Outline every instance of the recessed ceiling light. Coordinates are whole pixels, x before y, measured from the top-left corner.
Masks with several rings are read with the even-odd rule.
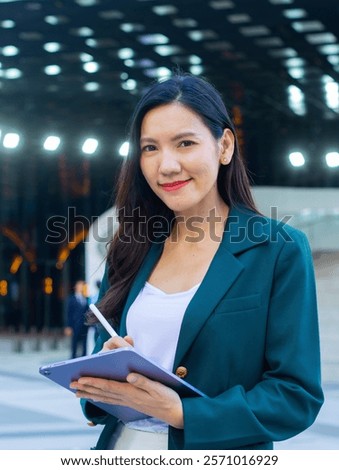
[[[227,20],[231,23],[236,24],[240,24],[249,22],[253,19],[247,14],[233,14],[227,16]]]
[[[169,38],[166,36],[160,33],[155,33],[157,34],[150,34],[142,35],[138,36],[138,39],[142,44],[147,45],[155,45],[166,44],[169,42]]]
[[[98,43],[96,39],[92,38],[88,38],[87,40],[86,38],[85,44],[90,47],[94,47],[93,48],[97,47],[97,45]]]
[[[13,20],[7,19],[8,20],[4,20],[0,22],[0,26],[5,29],[10,29],[15,27],[16,25],[16,24]]]
[[[291,77],[297,80],[304,78],[305,74],[305,70],[304,68],[296,67],[294,68],[292,68],[288,69],[288,72]]]
[[[136,80],[132,79],[127,79],[127,80],[122,82],[121,85],[121,86],[124,90],[131,91],[135,90],[137,86],[137,84]]]
[[[329,32],[328,32],[323,33],[311,34],[306,35],[306,39],[309,43],[317,45],[320,44],[325,44],[334,43],[338,40],[337,39],[335,35]]]
[[[85,62],[83,65],[83,69],[88,73],[96,73],[99,69],[99,64],[96,62]]]
[[[188,55],[188,60],[190,64],[194,65],[198,65],[202,63],[202,58],[194,54],[193,54],[189,56]]]
[[[116,47],[118,44],[114,39],[110,38],[100,38],[96,39],[92,38],[87,38],[85,41],[86,45],[93,48],[107,48]]]
[[[305,115],[306,113],[305,96],[302,90],[298,87],[294,85],[290,85],[287,90],[288,92],[288,102],[289,106],[294,113],[301,116]]]
[[[253,26],[248,26],[242,27],[239,29],[240,33],[246,36],[252,37],[253,36],[262,36],[271,34],[271,31],[266,26],[262,25],[255,25]]]
[[[82,150],[84,153],[89,155],[95,153],[96,149],[97,151],[98,144],[98,140],[94,138],[87,138],[83,144],[82,146]]]
[[[325,84],[329,83],[334,82],[333,78],[330,76],[326,74],[327,75],[323,75],[321,79],[322,83]]]
[[[120,156],[125,157],[127,157],[129,152],[129,143],[130,142],[126,141],[120,146],[119,151]]]
[[[18,55],[19,54],[19,50],[16,46],[10,45],[6,45],[8,46],[5,46],[1,49],[2,55],[9,57]]]
[[[99,0],[75,0],[75,2],[79,5],[84,7],[88,7],[93,6],[99,4]]]
[[[194,30],[187,32],[187,34],[193,41],[201,41],[206,40],[219,38],[216,32],[212,30]]]
[[[291,23],[292,28],[296,31],[301,33],[306,32],[322,31],[326,28],[325,27],[320,21],[295,21]]]
[[[195,19],[191,18],[176,18],[174,19],[173,20],[173,25],[179,28],[188,28],[197,27],[198,23]]]
[[[134,67],[135,65],[135,61],[132,59],[126,59],[128,60],[124,60],[124,65],[128,67]]]
[[[70,30],[70,34],[77,36],[84,37],[89,37],[94,35],[95,34],[94,30],[86,26],[82,26],[84,27],[77,28],[73,28]]]
[[[120,25],[120,29],[125,32],[128,33],[135,32],[139,32],[144,31],[145,27],[144,25],[137,23],[123,23]]]
[[[269,0],[270,2],[271,3],[276,5],[281,4],[281,5],[286,4],[291,4],[295,1],[293,0]]]
[[[84,85],[84,87],[85,91],[94,92],[100,89],[100,84],[96,82],[89,82]]]
[[[44,68],[45,73],[52,76],[57,75],[61,73],[61,67],[57,65],[49,65]]]
[[[294,85],[290,85],[288,88],[288,92],[291,97],[295,102],[299,102],[303,100],[304,98],[304,94],[301,89],[297,87]]]
[[[60,137],[51,135],[46,138],[43,145],[44,149],[50,151],[56,151],[58,148],[61,142],[61,141]]]
[[[133,49],[129,48],[122,48],[118,50],[117,54],[119,58],[123,60],[130,59],[135,56],[135,53]]]
[[[90,62],[94,60],[93,56],[87,53],[83,53],[85,52],[81,53],[80,54],[80,58],[81,62]]]
[[[63,24],[69,22],[69,18],[65,16],[61,15],[49,15],[44,18],[45,22],[51,25],[56,25]]]
[[[44,50],[48,51],[46,52],[54,53],[60,51],[62,47],[60,43],[54,42],[48,42],[50,43],[45,43],[43,46]]]
[[[159,55],[164,56],[168,56],[173,55],[179,53],[180,53],[184,50],[179,46],[169,45],[157,45],[159,46],[155,46],[154,49]]]
[[[297,56],[297,51],[292,48],[283,48],[279,49],[272,49],[267,52],[273,57],[278,58],[294,57]]]
[[[152,60],[147,58],[143,58],[136,60],[128,59],[124,60],[124,65],[131,67],[144,68],[153,67],[157,64]],[[110,51],[108,55],[112,57],[116,57],[116,52],[114,51]]]
[[[41,10],[42,6],[40,2],[36,2],[30,1],[25,4],[25,8],[28,10],[35,11]],[[12,0],[0,0],[4,3],[6,3],[10,1]],[[13,1],[17,1],[19,0],[15,0]]]
[[[333,168],[339,167],[339,152],[335,152],[328,152],[326,155],[326,162],[328,166],[328,167]]]
[[[120,19],[124,18],[125,15],[120,11],[116,10],[107,10],[103,11],[98,12],[98,16],[106,20]]]
[[[318,49],[321,53],[326,55],[337,54],[339,53],[339,44],[329,44],[319,47]]]
[[[328,57],[327,55],[327,60],[333,65],[339,65],[339,55],[329,55]]]
[[[149,77],[152,78],[163,78],[171,76],[172,74],[171,70],[165,67],[157,67],[159,68],[146,69],[144,70],[144,74]]]
[[[305,158],[303,154],[301,152],[297,151],[295,152],[291,152],[289,155],[289,160],[292,166],[295,167],[301,167],[305,165]]]
[[[303,18],[307,16],[307,12],[305,10],[298,8],[293,8],[289,9],[283,10],[283,14],[286,18],[293,19],[298,19]]]
[[[213,0],[215,1],[210,1],[209,4],[212,8],[217,10],[228,9],[235,7],[234,2],[233,2],[229,0]]]
[[[176,63],[182,65],[191,64],[189,57],[190,56],[184,55],[180,55],[178,56],[174,56],[172,57],[172,61]],[[199,61],[198,63],[200,63]]]
[[[3,77],[7,79],[17,79],[21,77],[22,77],[23,74],[22,71],[17,68],[10,68],[6,70],[3,70]]]
[[[300,67],[306,64],[306,63],[305,59],[298,57],[294,57],[288,59],[283,62],[285,66],[290,67]]]
[[[204,71],[204,67],[200,65],[192,65],[189,70],[190,70],[190,74],[191,73],[194,75],[201,75]]]
[[[324,86],[326,102],[327,106],[331,109],[337,112],[339,112],[339,85],[331,78],[333,77],[325,76],[323,82],[324,80]]]
[[[157,5],[159,6],[155,6],[152,8],[153,12],[160,16],[163,16],[175,14],[179,11],[178,10],[174,5]]]
[[[10,149],[14,149],[18,146],[20,141],[20,137],[19,134],[15,133],[6,133],[3,139],[3,146],[6,148]]]

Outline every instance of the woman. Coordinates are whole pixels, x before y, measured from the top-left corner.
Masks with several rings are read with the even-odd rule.
[[[103,332],[94,351],[113,349],[131,344],[146,356],[176,373],[209,397],[182,398],[168,387],[135,373],[128,375],[126,384],[85,376],[72,384],[81,398],[84,411],[93,424],[105,424],[96,449],[272,449],[272,442],[292,437],[312,424],[323,402],[320,380],[319,343],[315,287],[311,253],[305,236],[293,227],[284,226],[259,214],[253,201],[245,168],[239,153],[235,130],[220,96],[210,83],[185,74],[153,85],[137,105],[131,124],[130,138],[131,150],[119,180],[116,202],[119,213],[119,229],[111,243],[98,306],[119,330],[120,337],[111,339]],[[145,414],[151,418],[124,424],[97,408],[92,400],[129,406]]]

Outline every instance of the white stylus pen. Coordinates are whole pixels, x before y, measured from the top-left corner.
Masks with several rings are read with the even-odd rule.
[[[118,335],[102,314],[94,304],[93,303],[88,306],[97,318],[101,324],[111,336],[112,337],[118,336]]]

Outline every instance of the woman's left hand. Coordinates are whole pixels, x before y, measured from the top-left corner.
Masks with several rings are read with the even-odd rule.
[[[87,377],[82,377],[70,384],[71,388],[76,389],[76,396],[78,397],[111,404],[127,406],[147,415],[157,418],[176,428],[183,429],[183,413],[182,404],[179,395],[172,389],[158,382],[149,379],[137,373],[130,373],[127,377],[127,383],[99,378]]]

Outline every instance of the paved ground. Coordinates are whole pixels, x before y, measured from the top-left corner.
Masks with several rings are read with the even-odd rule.
[[[37,373],[40,365],[65,359],[67,355],[61,350],[11,352],[6,348],[2,348],[7,350],[0,351],[0,375],[1,379],[0,396],[0,449],[6,450],[23,449],[42,450],[88,449],[95,444],[100,428],[87,426],[86,420],[82,414],[78,401],[71,393],[54,384]],[[324,385],[326,397],[326,402],[315,424],[308,430],[297,437],[275,445],[276,449],[288,449],[293,450],[312,449],[316,450],[339,449],[339,381],[335,382],[327,381]]]

